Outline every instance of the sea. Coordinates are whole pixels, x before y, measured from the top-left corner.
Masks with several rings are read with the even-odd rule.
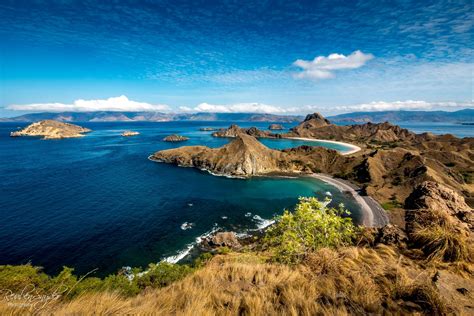
[[[173,263],[191,261],[197,241],[217,230],[234,231],[242,235],[252,233],[272,223],[272,219],[287,209],[291,210],[301,197],[315,196],[320,199],[331,198],[330,207],[343,203],[357,224],[361,219],[360,209],[351,197],[330,185],[310,177],[259,177],[245,180],[215,176],[203,171],[150,161],[148,157],[155,151],[187,145],[205,145],[211,147],[219,147],[227,143],[229,139],[212,137],[211,132],[198,130],[204,127],[228,127],[232,122],[87,122],[78,124],[94,130],[85,137],[59,140],[44,140],[29,137],[11,138],[8,133],[28,124],[24,123],[0,123],[0,264],[31,264],[43,267],[46,272],[55,274],[64,266],[72,267],[79,275],[97,269],[96,276],[103,276],[116,272],[124,266],[141,267],[164,260]],[[425,125],[405,126],[417,132],[453,133],[460,137],[473,136],[473,126]],[[349,149],[343,145],[282,139],[260,139],[267,147],[282,149],[303,145],[322,146],[344,151]],[[189,137],[188,141],[181,143],[162,142],[163,137],[172,134],[178,134]],[[270,123],[246,123],[239,122],[239,126],[266,129]],[[139,136],[122,137],[121,133],[126,130],[139,131]],[[295,124],[282,124],[288,129]]]

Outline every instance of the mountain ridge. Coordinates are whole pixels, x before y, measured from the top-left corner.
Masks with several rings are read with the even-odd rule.
[[[262,122],[276,122],[287,123],[298,122],[302,120],[304,116],[279,115],[260,113],[210,113],[206,112],[190,113],[174,113],[152,112],[133,112],[97,111],[89,112],[48,112],[25,114],[20,116],[7,118],[0,118],[0,122],[33,122],[43,120],[54,120],[64,122],[120,122],[147,121],[154,122],[177,121],[233,121],[237,122],[241,121]]]
[[[474,122],[474,109],[464,109],[453,112],[445,111],[388,111],[372,112],[368,111],[364,112],[354,112],[335,115],[327,117],[331,122],[340,123],[364,123],[371,122],[376,123],[388,121],[391,122],[450,122],[457,123]]]

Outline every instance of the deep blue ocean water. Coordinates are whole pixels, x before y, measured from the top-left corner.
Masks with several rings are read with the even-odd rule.
[[[74,267],[78,273],[85,273],[97,267],[100,275],[114,272],[123,266],[143,266],[177,254],[201,235],[217,227],[240,232],[258,228],[285,208],[291,208],[300,196],[317,196],[322,199],[327,191],[333,193],[333,205],[344,201],[357,221],[358,209],[353,202],[329,185],[310,178],[259,178],[244,180],[217,177],[198,170],[153,162],[147,159],[149,155],[158,150],[186,145],[222,146],[230,140],[210,136],[211,132],[203,132],[198,129],[205,126],[226,127],[231,123],[189,122],[135,123],[82,123],[94,131],[83,138],[56,140],[44,140],[29,137],[11,138],[9,132],[27,124],[0,123],[0,264],[17,264],[30,262],[44,267],[46,271],[54,273],[64,265]],[[275,148],[288,148],[306,143],[301,141],[281,140],[261,140],[268,146]],[[190,137],[186,143],[166,143],[161,138],[175,132]],[[140,131],[140,135],[132,137],[120,137],[124,130]],[[185,221],[196,224],[192,229],[184,230],[180,227]],[[266,129],[268,123],[253,124]],[[332,146],[342,150],[342,146]]]
[[[200,127],[228,127],[230,122],[121,123],[80,123],[94,131],[83,138],[56,140],[41,140],[37,138],[10,138],[9,132],[27,124],[0,123],[0,264],[20,264],[30,262],[44,267],[47,272],[55,273],[64,265],[72,267],[82,274],[99,267],[98,275],[113,273],[123,266],[143,266],[180,253],[198,237],[216,228],[243,232],[260,227],[268,219],[295,205],[299,196],[316,196],[323,199],[328,191],[333,195],[333,206],[343,201],[355,220],[359,219],[359,209],[351,199],[329,185],[312,178],[258,178],[244,180],[216,177],[198,170],[153,162],[146,157],[158,150],[186,145],[205,145],[216,148],[228,142],[226,138],[212,138],[209,132],[198,131]],[[288,148],[304,144],[317,145],[317,143],[287,140],[264,140],[263,143],[272,148]],[[184,143],[165,143],[162,138],[173,133],[189,136],[190,140]],[[141,135],[132,137],[120,137],[124,130],[140,131]],[[196,224],[192,229],[184,230],[180,227],[185,221]],[[266,128],[268,123],[238,124]],[[339,150],[345,148],[321,143]]]

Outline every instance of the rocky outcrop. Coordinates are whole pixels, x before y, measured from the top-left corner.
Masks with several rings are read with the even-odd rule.
[[[163,141],[168,142],[179,142],[186,141],[190,138],[179,135],[173,134],[174,135],[170,135],[164,138]]]
[[[267,128],[270,130],[283,130],[285,129],[282,125],[278,124],[272,124]]]
[[[126,137],[139,135],[141,133],[134,131],[125,131],[120,135]]]
[[[406,243],[408,240],[407,236],[403,230],[395,225],[389,224],[377,229],[376,237],[376,243],[380,243],[388,245],[394,245],[398,247],[405,247]]]
[[[227,247],[233,249],[237,249],[241,248],[241,245],[235,233],[233,232],[219,232],[212,237],[209,243],[211,246],[220,247]]]
[[[405,202],[405,208],[408,209],[406,216],[407,226],[407,232],[413,231],[415,224],[425,226],[432,225],[434,217],[443,217],[453,221],[456,226],[465,230],[474,231],[474,210],[466,204],[465,199],[455,191],[441,184],[434,182],[426,181],[416,187]]]
[[[66,138],[83,137],[83,134],[91,131],[91,130],[77,125],[50,120],[44,120],[31,124],[25,128],[15,132],[11,132],[10,136],[15,137],[26,136],[30,136],[43,137],[43,139],[59,139]]]
[[[212,136],[217,137],[225,137],[232,138],[237,137],[237,135],[242,133],[245,134],[255,137],[260,138],[278,138],[282,137],[278,134],[274,134],[270,132],[266,131],[259,130],[259,129],[255,127],[245,128],[241,128],[234,124],[229,127],[230,128],[224,129],[220,129],[212,134]]]

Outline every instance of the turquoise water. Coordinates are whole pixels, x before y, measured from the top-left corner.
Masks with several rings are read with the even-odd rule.
[[[123,266],[143,266],[182,253],[200,236],[216,228],[236,231],[242,233],[261,227],[269,219],[295,204],[299,196],[316,196],[323,199],[328,191],[333,194],[333,206],[343,201],[351,211],[355,220],[360,219],[359,210],[354,201],[329,185],[311,178],[256,178],[248,180],[231,179],[213,176],[198,170],[149,161],[146,157],[158,150],[196,144],[218,147],[228,142],[226,138],[212,138],[209,132],[198,131],[201,126],[227,127],[231,122],[169,122],[165,123],[81,123],[94,131],[83,138],[45,141],[35,138],[11,138],[8,133],[22,124],[0,123],[0,241],[0,264],[18,264],[30,262],[44,267],[47,272],[56,272],[64,265],[74,267],[79,274],[99,267],[98,275],[110,274]],[[314,143],[291,140],[262,140],[266,145],[275,148],[285,148]],[[191,137],[186,143],[166,143],[161,140],[172,132]],[[139,131],[142,135],[125,138],[119,135],[125,130]],[[187,230],[180,229],[184,222],[195,223],[194,228]],[[261,128],[267,127],[269,123],[253,124]],[[323,143],[323,145],[338,149],[345,148]]]

